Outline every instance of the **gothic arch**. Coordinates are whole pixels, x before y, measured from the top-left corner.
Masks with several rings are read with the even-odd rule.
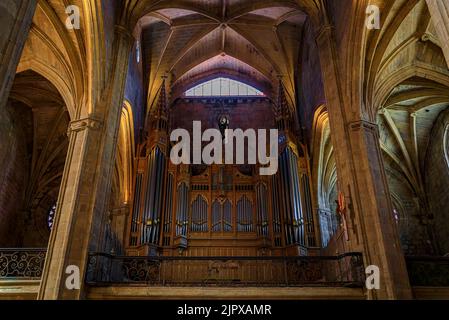
[[[365,66],[363,75],[364,87],[364,100],[367,116],[371,121],[375,121],[379,107],[384,103],[393,89],[407,79],[415,77],[430,79],[437,83],[448,86],[449,74],[440,44],[436,41],[435,32],[425,0],[401,1],[382,1],[376,5],[382,6],[381,25],[380,30],[369,30],[365,27],[360,29],[365,30],[364,41]]]
[[[128,101],[125,101],[122,109],[117,147],[116,162],[116,172],[119,189],[120,201],[122,205],[127,204],[131,202],[133,181],[132,179],[134,171],[135,146],[134,135],[134,122],[132,110],[132,107]]]
[[[383,107],[394,89],[402,83],[414,78],[419,78],[432,81],[436,84],[435,87],[440,88],[449,88],[449,72],[444,72],[440,70],[436,70],[427,65],[412,64],[400,69],[393,73],[386,79],[382,83],[379,88],[373,104],[379,106],[377,110],[373,109],[374,114],[371,115],[375,117],[379,109]]]
[[[32,59],[28,59],[25,61],[21,61],[18,67],[17,72],[18,74],[25,71],[30,70],[42,75],[50,81],[58,90],[64,100],[68,111],[72,120],[76,115],[76,104],[70,88],[67,84],[63,77],[46,63],[37,58]]]
[[[325,106],[323,105],[316,110],[313,130],[312,147],[312,172],[314,188],[314,192],[316,199],[316,204],[321,231],[321,238],[323,246],[327,245],[330,239],[338,229],[338,221],[335,210],[335,201],[338,197],[337,193],[338,187],[337,169],[335,160],[334,149],[331,139],[331,131],[328,114]]]
[[[439,254],[444,255],[449,252],[449,241],[447,240],[449,235],[449,215],[447,209],[449,205],[449,197],[446,192],[441,191],[449,189],[448,143],[449,133],[449,102],[446,109],[440,113],[434,123],[431,133],[432,139],[430,139],[426,157],[426,166],[423,171],[424,179],[424,187],[427,197],[429,211],[431,214],[431,223],[434,236],[432,240],[435,244],[436,250]]]
[[[430,204],[435,190],[428,186],[429,182],[429,166],[433,166],[439,163],[437,159],[433,159],[434,164],[430,165],[429,156],[434,154],[435,150],[443,149],[441,142],[439,149],[435,145],[433,138],[435,134],[435,127],[438,127],[443,114],[445,114],[449,104],[447,77],[439,71],[432,71],[425,66],[419,67],[408,66],[392,75],[383,87],[394,85],[389,94],[383,100],[377,115],[377,122],[379,126],[380,141],[390,193],[395,195],[406,208],[404,212],[408,222],[400,224],[401,243],[404,251],[409,254],[432,253],[438,252],[438,246],[432,235],[432,215],[438,215]],[[444,140],[442,130],[436,136]],[[436,173],[432,174],[433,179],[443,174]]]
[[[2,136],[0,144],[5,148],[9,149],[9,161],[5,161],[3,170],[7,172],[0,175],[0,206],[6,215],[15,207],[14,217],[4,217],[2,223],[9,225],[16,224],[11,236],[22,245],[32,247],[45,247],[48,241],[50,230],[47,223],[49,211],[57,202],[69,144],[67,133],[70,117],[63,98],[53,83],[40,74],[30,70],[25,70],[16,75],[7,104],[7,110],[13,124],[8,135]],[[14,199],[8,200],[15,203],[9,205],[5,204],[9,192],[14,192]],[[3,174],[10,177],[5,182]],[[15,172],[9,172],[12,168]]]
[[[71,32],[66,28],[65,23],[66,18],[65,11],[59,8],[65,8],[63,3],[57,1],[51,4],[46,1],[39,1],[33,19],[33,23],[18,66],[18,73],[27,70],[33,70],[43,75],[48,79],[57,87],[65,101],[68,110],[72,119],[77,119],[81,108],[85,105],[81,102],[86,91],[86,79],[82,76],[85,74],[86,66],[85,46],[81,30],[74,30]]]
[[[122,22],[135,30],[134,36],[141,41],[143,50],[150,48],[145,55],[150,57],[144,73],[144,82],[148,92],[147,100],[149,107],[156,98],[158,89],[162,82],[162,76],[167,76],[170,84],[175,85],[173,101],[178,94],[176,84],[185,77],[191,80],[194,75],[188,73],[196,67],[202,65],[208,67],[200,73],[206,75],[215,70],[226,70],[230,68],[217,68],[207,65],[206,61],[219,57],[229,57],[227,64],[236,72],[242,71],[242,65],[251,66],[253,74],[264,82],[276,84],[278,76],[282,76],[287,98],[290,105],[294,104],[297,89],[294,77],[298,71],[298,63],[300,52],[295,44],[301,39],[301,30],[308,17],[317,15],[321,7],[314,1],[259,1],[248,3],[235,3],[219,1],[211,1],[207,6],[199,5],[193,6],[187,2],[180,1],[153,3],[149,1],[129,2],[124,5],[125,11]],[[251,28],[251,14],[261,14],[261,23]],[[237,65],[232,61],[240,61]]]

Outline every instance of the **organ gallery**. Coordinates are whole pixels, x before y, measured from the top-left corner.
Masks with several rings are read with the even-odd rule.
[[[155,112],[149,116],[149,133],[139,147],[133,206],[127,252],[132,255],[161,254],[165,255],[212,256],[307,255],[307,247],[314,247],[316,242],[315,228],[311,204],[310,191],[304,151],[293,138],[290,112],[281,87],[279,100],[275,103],[264,97],[232,97],[214,98],[188,97],[175,101],[172,107],[168,108],[164,81]],[[188,164],[174,165],[170,159],[170,127],[192,129],[192,123],[196,120],[218,130],[223,123],[234,128],[249,129],[249,123],[259,129],[279,129],[283,140],[278,149],[280,161],[277,175],[260,175],[256,164],[220,164],[216,165]],[[188,115],[183,112],[185,108],[194,108],[199,111]],[[248,153],[257,151],[249,148],[245,153],[249,159]],[[223,144],[229,143],[225,139],[223,130]]]

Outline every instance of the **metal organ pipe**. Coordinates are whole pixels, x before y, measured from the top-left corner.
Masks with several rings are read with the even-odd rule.
[[[172,174],[168,174],[167,184],[166,203],[164,219],[164,232],[168,234],[171,230],[172,215],[173,201],[173,179],[174,179]]]
[[[141,242],[143,244],[158,244],[162,205],[162,196],[163,182],[165,171],[165,157],[157,146],[151,153],[149,157],[147,170],[148,174],[144,205],[143,226],[143,230]]]
[[[196,232],[207,232],[208,230],[208,216],[207,218],[208,210],[208,206],[206,200],[200,195],[198,195],[194,202],[192,204],[192,209],[191,214],[192,218],[191,231]]]
[[[274,223],[273,229],[276,237],[281,235],[281,224],[280,211],[278,203],[279,195],[279,189],[277,184],[278,180],[278,176],[276,175],[272,177],[272,190],[273,190],[272,195],[273,225]]]
[[[184,183],[180,183],[182,184],[178,187],[177,194],[177,226],[176,235],[179,236],[186,236],[187,234],[187,224],[188,222],[187,217],[188,189],[186,184]]]
[[[300,244],[305,246],[305,236],[303,210],[301,202],[300,180],[298,164],[298,159],[296,155],[290,150],[290,155],[292,170],[291,180],[294,187],[295,209],[296,231],[296,241]]]
[[[259,184],[256,188],[257,209],[258,227],[258,235],[266,237],[268,236],[268,216],[267,199],[268,201],[267,194],[267,189],[265,185],[263,184]]]
[[[221,207],[219,202],[217,201],[219,200],[215,200],[212,205],[212,231],[217,232],[221,231],[221,224],[220,213]]]
[[[309,179],[307,174],[302,174],[301,179],[302,189],[304,193],[304,207],[305,213],[307,216],[307,245],[310,247],[316,246],[315,235],[315,230],[312,207],[311,198],[311,193],[310,188]]]
[[[152,237],[151,239],[152,243],[157,244],[159,240],[160,231],[161,223],[161,218],[163,198],[163,192],[165,172],[165,158],[158,148],[157,151],[157,165],[158,173],[156,181],[156,190],[155,205],[155,209],[153,215],[154,226],[152,229]]]
[[[136,177],[135,191],[133,203],[132,221],[131,228],[131,232],[134,233],[138,232],[139,222],[140,203],[141,195],[142,181],[143,175],[142,173],[138,173]],[[137,245],[137,237],[136,237],[132,235],[130,237],[130,245]]]
[[[223,226],[223,231],[227,232],[231,232],[232,230],[232,207],[231,203],[228,199],[224,202],[223,207],[223,216],[222,220]]]
[[[301,205],[298,165],[298,160],[295,154],[290,148],[286,148],[282,154],[280,160],[280,165],[277,180],[277,187],[280,189],[277,203],[284,219],[285,233],[287,244],[298,244],[303,245],[305,244],[304,233],[304,223]]]
[[[252,232],[253,230],[252,204],[246,195],[241,198],[237,204],[238,229],[239,232]]]

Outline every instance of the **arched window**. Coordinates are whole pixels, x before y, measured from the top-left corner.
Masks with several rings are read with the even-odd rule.
[[[56,209],[56,204],[55,204],[49,209],[47,217],[47,224],[49,229],[51,230],[53,226],[55,217]]]
[[[265,96],[262,92],[255,88],[241,82],[234,80],[226,78],[220,77],[203,83],[192,88],[186,91],[185,95],[188,97],[217,96]]]

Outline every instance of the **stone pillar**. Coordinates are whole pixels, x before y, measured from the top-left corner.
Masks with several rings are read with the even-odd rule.
[[[435,28],[444,54],[449,68],[449,1],[445,0],[426,0],[432,19]]]
[[[344,194],[347,209],[346,216],[348,235],[348,246],[351,251],[363,251],[365,265],[376,265],[380,268],[381,285],[380,290],[373,290],[368,292],[370,299],[408,299],[412,297],[405,261],[399,242],[399,237],[394,226],[392,206],[385,174],[377,129],[377,125],[361,120],[357,120],[361,113],[361,107],[352,105],[352,101],[344,96],[341,89],[349,79],[344,79],[337,65],[338,58],[333,42],[331,26],[324,26],[317,38],[324,83],[325,93],[328,106],[332,141],[334,146],[339,180],[339,188]]]
[[[132,36],[123,28],[117,26],[111,70],[106,93],[100,96],[106,97],[98,106],[100,111],[94,116],[72,122],[69,129],[70,141],[57,207],[56,218],[51,235],[43,274],[38,299],[52,300],[57,299],[84,299],[84,277],[87,271],[88,253],[97,250],[102,227],[103,216],[107,213],[112,173],[115,162],[115,154],[129,58],[132,45]],[[80,271],[81,290],[68,290],[65,284],[67,276],[66,268],[71,265],[77,266]]]
[[[0,3],[0,25],[1,29],[0,36],[0,109],[4,108],[7,102],[18,64],[20,60],[23,48],[29,33],[37,2],[37,0],[2,0]]]

